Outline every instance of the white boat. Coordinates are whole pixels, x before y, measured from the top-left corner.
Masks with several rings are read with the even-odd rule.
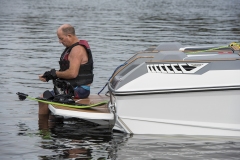
[[[127,133],[134,134],[169,134],[226,136],[240,136],[240,57],[239,48],[236,50],[231,47],[217,47],[213,46],[195,47],[184,47],[178,43],[165,43],[155,47],[151,47],[144,51],[137,53],[132,57],[121,67],[117,70],[111,79],[108,84],[110,99],[109,108],[116,111],[116,122],[115,127]]]

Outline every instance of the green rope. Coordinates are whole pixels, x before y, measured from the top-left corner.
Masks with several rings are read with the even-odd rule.
[[[202,50],[194,52],[187,52],[187,54],[194,54],[202,52],[211,51],[212,51],[224,48],[225,48],[230,46],[220,46],[222,47],[213,48],[205,50]]]
[[[60,106],[74,108],[80,109],[84,109],[98,106],[103,105],[108,103],[108,101],[104,101],[90,105],[82,106],[74,105],[66,104],[55,102],[48,101],[44,100],[37,99],[29,96],[27,96],[28,99],[44,103],[49,104]]]

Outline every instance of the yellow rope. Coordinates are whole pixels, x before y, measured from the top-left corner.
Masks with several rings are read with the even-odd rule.
[[[220,46],[222,47],[213,48],[205,50],[202,50],[194,52],[187,52],[187,54],[195,54],[200,52],[213,51],[219,49],[229,47],[227,46]]]
[[[224,48],[229,47],[233,49],[234,51],[239,50],[240,50],[240,42],[234,42],[230,43],[228,46],[222,46],[215,48],[208,49],[206,50],[202,50],[194,52],[187,52],[187,54],[194,54],[202,52],[211,51],[212,51]]]
[[[232,44],[231,42],[229,46],[234,50],[240,50],[240,42],[232,42]]]

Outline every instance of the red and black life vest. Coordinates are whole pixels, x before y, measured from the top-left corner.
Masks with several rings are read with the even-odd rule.
[[[88,43],[86,40],[80,40],[80,41],[65,49],[60,58],[59,64],[60,66],[60,71],[64,71],[68,69],[69,69],[70,63],[70,62],[68,59],[68,57],[73,47],[80,45],[84,47],[87,53],[88,58],[88,62],[85,64],[81,64],[80,67],[79,72],[77,77],[73,79],[63,79],[69,82],[73,87],[90,84],[93,82],[93,76],[94,78],[93,69],[93,60],[92,55],[89,44]]]

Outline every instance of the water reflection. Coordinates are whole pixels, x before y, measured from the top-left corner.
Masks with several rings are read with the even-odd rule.
[[[32,131],[30,129],[26,124],[22,123],[18,125],[19,129],[19,133],[18,136],[25,137],[38,137],[42,138],[38,142],[39,147],[48,151],[53,151],[50,153],[44,152],[38,153],[38,157],[45,160],[56,159],[69,159],[73,158],[76,159],[97,159],[95,160],[110,159],[114,160],[117,159],[154,159],[192,159],[199,160],[213,158],[220,160],[231,159],[235,159],[240,156],[240,137],[226,137],[204,136],[163,135],[134,135],[133,137],[122,133],[112,132],[106,128],[102,128],[102,127],[92,123],[77,119],[67,119],[64,123],[60,122],[52,122],[48,129],[40,130],[40,132]]]
[[[61,117],[57,117],[53,120],[48,123],[48,127],[47,129],[44,119],[48,117],[41,117],[39,123],[39,127],[40,131],[39,136],[43,139],[40,143],[40,148],[52,150],[56,155],[43,156],[39,156],[43,159],[60,158],[70,158],[93,159],[98,159],[96,160],[105,159],[116,159],[116,155],[119,145],[124,141],[125,141],[128,136],[122,133],[113,133],[109,126],[101,126],[94,123],[83,120],[72,118],[65,119],[62,121]],[[22,128],[21,131],[25,131]]]

